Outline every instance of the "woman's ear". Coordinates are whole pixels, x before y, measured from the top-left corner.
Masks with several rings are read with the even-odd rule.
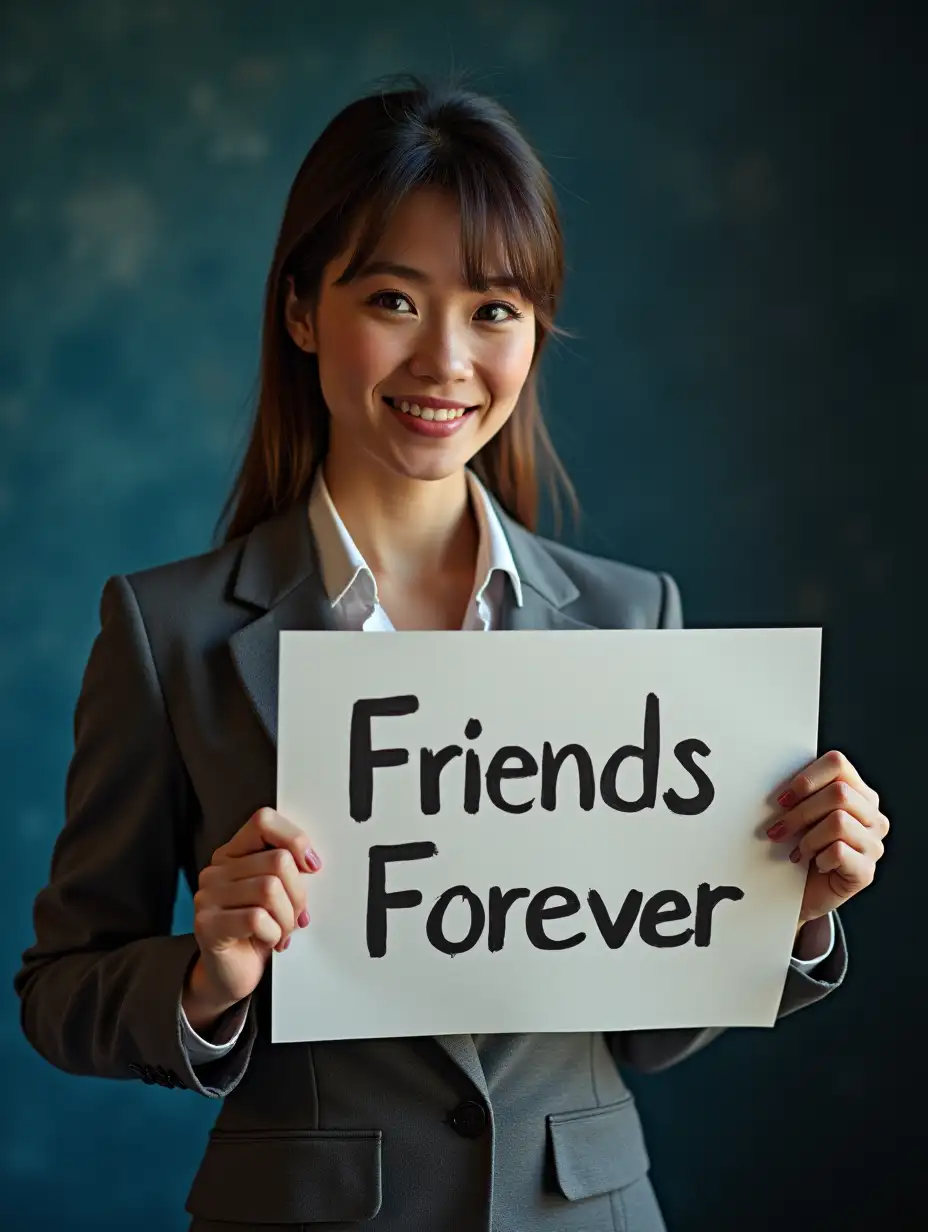
[[[296,295],[292,276],[287,276],[287,298],[285,306],[285,318],[288,331],[295,344],[302,350],[308,353],[314,353],[316,349],[315,342],[315,333],[312,325],[311,314]]]

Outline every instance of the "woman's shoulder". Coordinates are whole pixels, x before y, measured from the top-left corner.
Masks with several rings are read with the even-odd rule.
[[[577,590],[571,609],[581,619],[595,627],[647,628],[678,627],[682,624],[680,594],[674,578],[666,571],[641,566],[594,554],[538,536],[539,544]]]
[[[110,579],[104,589],[101,605],[103,613],[111,603],[127,610],[132,619],[140,622],[156,659],[171,648],[187,645],[195,654],[218,638],[228,638],[248,617],[246,609],[234,600],[246,536],[206,551],[157,564]]]
[[[185,605],[204,599],[219,600],[227,596],[238,570],[246,537],[222,544],[209,550],[153,565],[127,574],[126,579],[141,603],[174,603],[182,596]]]
[[[296,587],[316,567],[305,507],[299,503],[257,524],[254,528],[207,551],[127,574],[124,580],[132,592],[146,627],[156,640],[182,641],[197,647],[231,635]]]

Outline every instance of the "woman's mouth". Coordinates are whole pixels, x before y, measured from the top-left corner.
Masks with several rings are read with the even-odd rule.
[[[423,406],[405,400],[399,401],[384,396],[383,401],[399,421],[409,430],[425,436],[438,437],[446,437],[458,431],[478,407],[458,408],[451,408]]]

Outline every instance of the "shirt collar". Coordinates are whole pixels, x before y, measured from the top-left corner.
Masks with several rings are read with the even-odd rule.
[[[376,602],[376,583],[372,573],[360,553],[333,503],[320,467],[314,482],[309,504],[309,521],[318,552],[324,590],[334,608],[360,583],[373,586],[373,597]]]
[[[350,593],[364,589],[373,601],[377,603],[376,581],[333,503],[320,467],[314,482],[309,504],[309,521],[318,552],[324,588],[333,607],[343,602]],[[509,577],[516,606],[522,607],[522,585],[507,537],[487,491],[473,472],[468,469],[466,475],[473,508],[477,519],[479,540],[475,580],[474,601],[479,603],[487,586],[497,572]]]
[[[479,604],[484,592],[495,574],[500,573],[509,577],[515,602],[518,607],[523,606],[522,586],[509,543],[500,520],[484,486],[469,468],[466,472],[469,491],[478,526],[478,550],[475,574],[475,601]]]

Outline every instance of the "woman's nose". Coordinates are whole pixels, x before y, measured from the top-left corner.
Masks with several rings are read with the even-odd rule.
[[[408,365],[412,375],[423,380],[430,380],[437,384],[469,379],[473,371],[472,359],[467,341],[460,331],[448,326],[442,326],[422,331],[417,337],[414,350]]]

